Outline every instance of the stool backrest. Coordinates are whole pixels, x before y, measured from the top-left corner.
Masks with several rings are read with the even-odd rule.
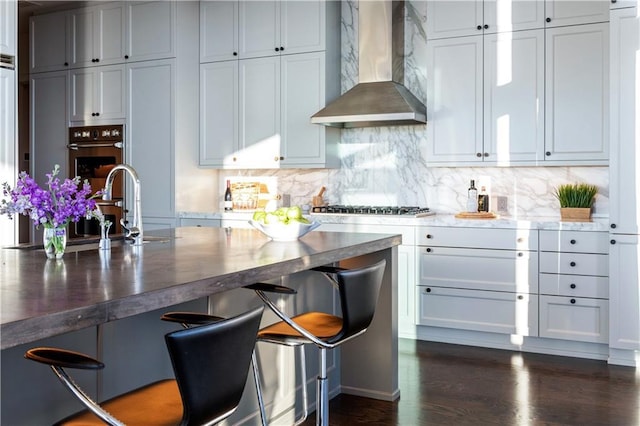
[[[184,408],[182,425],[208,424],[224,418],[231,414],[238,406],[244,389],[254,348],[262,314],[264,308],[261,307],[235,317],[207,325],[177,331],[167,334],[165,338],[182,398]]]
[[[376,263],[363,268],[341,271],[337,273],[337,279],[342,310],[343,327],[340,333],[333,338],[329,339],[330,343],[346,339],[367,329],[372,321],[375,311],[386,265],[386,261],[384,259]]]

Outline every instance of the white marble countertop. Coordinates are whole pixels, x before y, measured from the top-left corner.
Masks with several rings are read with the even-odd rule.
[[[438,214],[419,218],[396,216],[368,215],[324,214],[310,214],[308,218],[323,223],[334,223],[357,224],[420,226],[436,226],[459,227],[488,228],[522,229],[559,230],[594,231],[605,232],[609,230],[609,218],[600,218],[594,217],[591,222],[562,222],[559,217],[518,217],[500,216],[495,219],[460,219],[451,214]],[[251,219],[253,212],[233,212],[229,213],[211,212],[179,212],[179,218],[231,220],[247,220]]]

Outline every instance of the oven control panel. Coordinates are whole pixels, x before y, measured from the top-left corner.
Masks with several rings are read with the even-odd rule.
[[[111,141],[122,141],[124,136],[123,131],[123,125],[107,125],[103,126],[93,126],[73,127],[69,129],[69,142],[85,142],[94,141],[98,142]]]

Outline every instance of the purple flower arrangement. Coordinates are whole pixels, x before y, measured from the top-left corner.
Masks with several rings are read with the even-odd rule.
[[[101,195],[101,190],[92,195],[92,190],[88,180],[81,183],[79,175],[72,179],[65,178],[62,182],[57,176],[59,172],[59,165],[55,165],[52,173],[46,175],[48,179],[46,189],[40,187],[33,178],[23,171],[19,175],[16,186],[13,190],[6,181],[3,185],[3,196],[9,199],[3,199],[0,205],[0,214],[7,214],[10,218],[15,214],[22,214],[28,216],[36,226],[42,225],[47,228],[65,227],[69,222],[77,222],[83,217],[88,218],[95,217],[99,219],[103,216],[96,206],[95,198]]]

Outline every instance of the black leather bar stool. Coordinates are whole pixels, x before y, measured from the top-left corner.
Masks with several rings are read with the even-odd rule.
[[[332,349],[364,333],[373,319],[387,261],[383,260],[369,266],[355,269],[345,269],[326,266],[313,269],[325,274],[338,289],[342,313],[341,317],[321,312],[308,312],[293,316],[286,315],[265,293],[270,292],[278,294],[293,294],[297,291],[288,287],[264,283],[257,283],[246,287],[254,290],[264,303],[282,320],[259,330],[258,341],[290,346],[314,344],[319,348],[319,374],[317,378],[316,409],[316,425],[329,425],[329,403],[326,354],[328,349]],[[307,388],[305,380],[302,388]]]
[[[208,314],[193,312],[169,312],[162,315],[161,318],[163,321],[179,323],[186,329],[196,326],[206,325],[224,320],[224,318]],[[255,350],[252,353],[251,363],[253,375],[258,401],[261,419],[261,426],[267,426],[267,421],[262,393],[257,360]]]
[[[214,424],[226,419],[236,410],[242,395],[264,307],[260,307],[232,318],[209,324],[168,333],[165,337],[176,379],[161,380],[98,404],[91,399],[68,375],[64,368],[92,369],[96,370],[104,368],[104,364],[82,353],[55,348],[40,347],[27,350],[25,358],[49,365],[60,380],[88,409],[67,418],[56,424],[65,425],[154,425],[191,425]]]

